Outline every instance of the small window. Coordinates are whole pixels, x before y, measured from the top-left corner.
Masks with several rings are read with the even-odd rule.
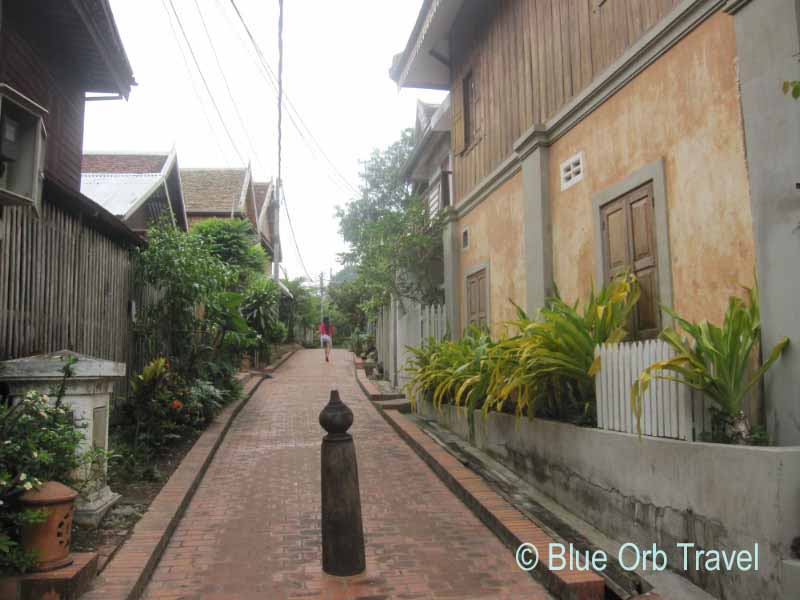
[[[41,199],[45,149],[45,132],[43,118],[47,111],[6,84],[0,84],[0,205],[12,205],[33,206],[39,211],[41,207]]]
[[[451,186],[450,181],[452,174],[450,167],[450,159],[448,155],[441,164],[441,203],[442,209],[451,205]]]
[[[462,250],[464,249],[468,249],[470,240],[469,230],[468,228],[464,228],[462,232]]]
[[[477,117],[478,111],[479,93],[477,81],[472,71],[463,77],[463,113],[464,135],[464,146],[466,150],[477,140],[478,134],[478,122]]]
[[[561,191],[563,191],[574,185],[583,179],[584,171],[584,166],[583,153],[580,152],[560,164],[560,169]]]

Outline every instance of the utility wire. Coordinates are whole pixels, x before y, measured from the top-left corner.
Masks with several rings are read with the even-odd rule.
[[[256,55],[256,64],[259,68],[258,73],[271,88],[277,93],[277,80],[269,65],[262,56]],[[287,115],[291,123],[299,135],[313,158],[322,161],[322,158],[306,137],[302,130],[295,120],[291,112],[287,110]],[[326,174],[330,181],[340,189],[344,194],[349,195],[355,193],[352,187],[348,182],[342,178],[337,179],[333,170],[327,169]],[[231,30],[233,31],[240,43],[243,43],[247,50],[248,42],[244,40],[241,35],[241,28],[233,24],[230,19],[228,13],[222,5],[222,0],[216,0],[217,5]],[[290,100],[286,94],[282,94],[288,108],[294,108]],[[335,170],[335,166],[328,164],[329,167]],[[261,50],[256,46],[257,54]],[[253,44],[252,36],[249,43]]]
[[[282,115],[283,93],[283,0],[278,0],[279,9],[278,30],[278,86],[277,109],[277,175],[278,187],[280,188],[281,184],[282,136]]]
[[[347,188],[350,193],[358,193],[358,191],[339,170],[324,150],[310,129],[303,120],[299,112],[288,97],[289,96],[283,95],[288,108],[287,115],[302,139],[308,144],[308,140],[302,129],[304,128],[308,136],[314,144],[319,152],[333,171]],[[237,5],[235,0],[230,0],[239,20],[246,32],[261,64],[266,72],[272,86],[275,87],[276,83],[276,78],[263,53]],[[291,113],[294,112],[297,119],[302,124],[302,128],[297,123]]]
[[[309,280],[313,280],[309,272],[304,263],[292,222],[285,196],[284,188],[281,186],[278,191],[280,195],[279,198],[282,202],[289,226],[292,236],[297,255],[304,272]]]
[[[244,133],[248,143],[249,148],[261,168],[264,169],[264,165],[260,160],[243,118],[239,110],[238,105],[234,97],[226,75],[215,46],[211,35],[199,4],[197,0],[193,0],[214,57],[233,107],[239,123]]]
[[[246,163],[235,142],[223,118],[220,110],[206,80],[182,23],[179,15],[175,7],[173,0],[168,0],[176,19],[184,39],[186,43],[202,81],[210,98],[222,125],[234,150],[242,163]]]
[[[175,42],[180,52],[184,65],[186,73],[193,90],[195,96],[201,108],[208,125],[221,159],[225,161],[225,153],[207,110],[207,108],[198,90],[186,53],[180,41],[177,30],[174,25],[170,11],[165,0],[161,0],[162,6],[168,18],[168,22]]]

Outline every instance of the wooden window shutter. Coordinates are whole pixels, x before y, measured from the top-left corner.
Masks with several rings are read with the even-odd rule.
[[[601,208],[601,220],[603,236],[605,283],[626,270],[633,273],[638,279],[641,289],[641,295],[631,323],[629,327],[632,335],[636,339],[657,337],[660,327],[660,312],[658,304],[657,269],[657,250],[655,236],[652,183],[648,183],[609,203]]]
[[[457,78],[454,83],[451,93],[452,121],[452,141],[453,153],[457,155],[462,153],[465,149],[464,109],[464,96],[463,91],[464,89],[463,78]]]

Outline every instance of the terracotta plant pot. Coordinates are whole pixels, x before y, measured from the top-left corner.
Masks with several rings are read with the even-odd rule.
[[[47,571],[70,565],[73,561],[70,552],[71,533],[75,499],[79,493],[58,482],[46,482],[38,489],[29,491],[21,496],[21,503],[26,508],[37,510],[45,509],[48,518],[43,522],[21,528],[21,544],[25,550],[36,552],[37,562],[34,569],[38,571]]]

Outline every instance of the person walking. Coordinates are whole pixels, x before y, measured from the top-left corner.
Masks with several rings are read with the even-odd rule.
[[[332,336],[335,330],[334,326],[330,322],[329,316],[325,316],[319,327],[320,337],[321,343],[323,347],[325,355],[325,361],[330,363],[330,354],[332,346]]]

